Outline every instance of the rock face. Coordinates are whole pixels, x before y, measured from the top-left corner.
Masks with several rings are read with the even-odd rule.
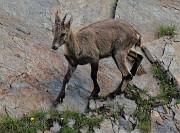
[[[2,0],[0,3],[1,8],[0,21],[1,32],[0,41],[1,46],[0,57],[0,80],[1,84],[0,97],[1,99],[0,104],[1,108],[11,115],[18,116],[26,113],[34,109],[41,108],[47,108],[57,96],[61,87],[62,81],[67,69],[67,62],[64,57],[61,49],[57,51],[50,50],[53,37],[51,32],[52,24],[56,10],[62,9],[62,14],[71,11],[72,14],[76,16],[83,12],[86,17],[84,20],[80,14],[79,17],[74,17],[74,26],[86,23],[90,23],[99,19],[103,19],[112,17],[115,1],[93,1],[89,2],[85,1],[78,1],[77,3],[70,1],[45,1],[39,0],[27,1],[29,0],[15,2]],[[93,89],[93,84],[90,75],[90,68],[87,64],[86,66],[78,66],[77,70],[70,81],[67,89],[65,101],[59,108],[61,110],[72,108],[82,111],[86,108],[88,100],[87,98]],[[114,90],[118,85],[121,79],[121,74],[117,68],[113,60],[110,58],[108,59],[103,59],[100,64],[98,79],[101,87],[101,94],[105,95]],[[149,71],[150,67],[146,65],[145,71]],[[134,81],[138,83],[138,75]],[[150,77],[147,73],[145,77]],[[90,13],[91,8],[94,12]],[[76,10],[82,7],[82,10]],[[147,79],[147,82],[152,81]]]
[[[53,38],[51,31],[54,20],[54,14],[58,9],[61,13],[61,17],[68,12],[74,16],[74,20],[73,27],[83,26],[102,19],[111,18],[122,18],[126,20],[130,23],[142,33],[143,42],[147,42],[154,39],[154,32],[157,25],[161,22],[172,23],[179,27],[180,22],[179,7],[179,1],[175,1],[171,0],[171,2],[166,1],[153,0],[151,1],[139,0],[135,2],[131,0],[80,0],[76,1],[70,0],[15,0],[1,0],[0,3],[0,61],[0,113],[8,114],[12,116],[20,116],[34,110],[42,108],[49,108],[52,102],[57,96],[60,90],[62,83],[62,81],[67,69],[67,62],[64,58],[62,48],[57,51],[51,50],[51,45]],[[143,46],[143,48],[148,58],[142,53],[144,56],[142,63],[137,75],[133,79],[131,83],[142,89],[146,88],[151,96],[155,96],[159,91],[158,81],[153,76],[149,59],[153,62],[157,60],[165,70],[169,70],[169,74],[179,83],[179,56],[178,52],[179,48],[179,37],[177,36],[169,41],[163,38],[152,43],[148,43]],[[67,88],[66,95],[63,104],[59,105],[58,110],[74,109],[82,112],[86,109],[88,102],[88,97],[93,89],[93,83],[90,77],[90,68],[89,64],[84,66],[79,66],[70,81]],[[98,81],[101,88],[100,95],[105,95],[114,90],[119,84],[121,80],[121,73],[117,68],[112,58],[107,58],[100,61],[100,65],[98,75]],[[136,107],[136,104],[132,101],[128,99],[120,97],[120,101],[115,104],[125,105],[126,116],[131,115]],[[113,121],[106,118],[101,126],[101,129],[113,130],[113,132],[128,132],[123,128],[119,130],[117,126],[119,123],[109,123]],[[126,118],[121,118],[120,123],[123,124],[128,128]],[[92,107],[96,108],[97,106],[101,107],[103,105],[100,101],[97,105],[97,101]],[[174,109],[177,114],[173,117],[179,121],[178,110]],[[101,131],[98,129],[93,129],[97,132]],[[139,132],[137,129],[131,132]],[[140,52],[142,50],[136,49]]]
[[[57,8],[61,13],[63,16],[66,12],[67,13],[73,14],[74,22],[75,25],[78,26],[86,25],[90,23],[96,22],[96,21],[109,18],[113,18],[114,14],[114,12],[116,4],[116,0],[80,0],[76,1],[68,0],[57,0],[59,1],[59,5]]]
[[[137,106],[135,102],[124,97],[123,93],[122,95],[118,96],[117,96],[113,99],[108,99],[104,101],[98,100],[90,100],[89,107],[92,110],[99,110],[105,114],[105,117],[103,121],[100,125],[99,128],[95,127],[93,128],[95,133],[107,132],[108,133],[114,132],[117,133],[127,133],[130,131],[136,131],[135,127],[133,126],[137,124],[137,122],[132,116],[133,112],[135,111]],[[89,115],[96,115],[91,112],[90,111]]]
[[[72,11],[75,19],[74,25],[82,23],[86,23],[95,21],[99,19],[108,18],[112,16],[111,10],[114,5],[114,1],[93,1],[89,2],[85,1],[78,1],[77,3],[70,1],[57,1],[37,0],[29,1],[27,0],[14,2],[10,0],[7,1],[3,0],[0,3],[1,14],[0,15],[0,42],[1,46],[0,57],[0,100],[1,98],[0,104],[2,111],[6,109],[6,113],[16,116],[24,114],[34,109],[41,108],[48,108],[59,92],[63,78],[66,72],[67,62],[63,55],[62,50],[56,51],[51,50],[51,44],[53,37],[51,32],[52,26],[52,21],[54,21],[54,12],[60,9],[64,12],[68,12],[65,8]],[[93,86],[89,75],[90,70],[89,66],[79,68],[72,78],[67,90],[67,95],[65,104],[62,105],[63,109],[72,108],[82,111],[86,108],[87,103],[87,99]],[[104,66],[100,74],[100,78],[106,77],[106,80],[100,80],[103,88],[105,93],[109,88],[113,88],[119,79],[113,81],[112,78],[119,77],[120,73],[119,74],[109,71],[108,78],[102,71],[108,71],[108,67]],[[92,19],[97,12],[100,17],[96,17],[97,19]],[[83,11],[85,18],[83,16],[77,17]],[[108,80],[109,84],[102,84]],[[91,8],[94,12],[90,12]]]
[[[152,0],[148,1],[144,0],[139,0],[135,1],[131,0],[118,0],[115,17],[123,19],[130,23],[135,27],[137,28],[139,32],[143,35],[142,37],[144,42],[153,41],[151,40],[157,39],[155,32],[157,28],[160,24],[170,25],[172,24],[176,26],[179,33],[180,25],[180,1],[178,0]]]
[[[143,45],[143,49],[145,52],[150,61],[154,62],[158,62],[164,70],[168,72],[169,76],[177,82],[179,89],[180,87],[180,79],[179,75],[180,69],[180,57],[179,53],[180,47],[180,36],[178,35],[177,34],[174,38],[164,37],[149,43],[145,43],[147,44]]]
[[[178,104],[175,106],[167,106],[167,105],[156,107],[158,108],[153,109],[151,116],[152,116],[151,121],[152,128],[152,132],[159,133],[165,132],[169,133],[167,132],[179,133],[180,129],[180,121],[179,117],[180,113],[180,107],[179,109],[180,105]]]
[[[163,37],[159,39],[149,43],[147,43],[142,47],[146,55],[151,62],[158,62],[158,64],[162,67],[164,71],[166,71],[169,76],[177,83],[178,87],[179,90],[180,86],[180,80],[179,76],[180,68],[179,70],[180,64],[179,65],[180,59],[179,50],[180,42],[180,36],[178,35],[177,35],[172,38],[167,37]],[[152,133],[153,132],[159,133],[166,132],[171,132],[176,133],[180,132],[180,120],[178,116],[180,115],[180,107],[178,103],[176,106],[176,100],[173,99],[171,103],[168,105],[161,106],[154,109],[153,110],[151,116]]]

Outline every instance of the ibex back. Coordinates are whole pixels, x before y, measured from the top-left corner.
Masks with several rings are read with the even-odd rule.
[[[132,78],[135,74],[143,58],[143,56],[130,48],[134,46],[141,46],[141,37],[139,33],[129,24],[125,21],[117,19],[111,19],[99,21],[81,29],[79,31],[75,32],[72,31],[71,26],[73,20],[72,17],[66,22],[66,14],[62,20],[61,20],[57,12],[55,15],[55,23],[53,28],[54,38],[52,45],[52,49],[56,50],[62,45],[64,45],[64,54],[69,63],[67,72],[65,76],[61,90],[54,104],[56,106],[58,103],[63,102],[63,98],[65,97],[65,89],[73,73],[76,69],[78,64],[83,65],[89,63],[91,66],[91,77],[93,81],[94,85],[94,89],[91,93],[90,98],[97,98],[100,91],[100,88],[97,81],[97,74],[98,70],[99,60],[106,57],[112,56],[118,68],[122,74],[122,80],[120,84],[116,90],[112,92],[109,96],[113,97],[121,93],[124,89],[127,84]],[[135,61],[130,71],[129,70],[126,63],[126,59],[127,55],[131,56]]]

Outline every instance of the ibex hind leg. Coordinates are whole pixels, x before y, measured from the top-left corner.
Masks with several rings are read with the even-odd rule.
[[[126,59],[127,54],[124,52],[119,53],[121,52],[117,53],[114,55],[113,54],[113,58],[119,70],[121,71],[122,75],[122,80],[120,84],[119,85],[116,90],[109,94],[110,97],[113,98],[117,95],[119,95],[123,92],[130,80],[132,80],[133,76],[129,70],[127,66]]]
[[[94,87],[93,91],[91,93],[90,97],[88,98],[93,99],[97,99],[98,97],[98,93],[100,92],[100,88],[97,81],[97,75],[99,64],[98,62],[94,63],[91,63],[91,77],[93,81]]]
[[[142,61],[143,57],[141,54],[131,49],[128,54],[128,56],[132,57],[134,59],[135,63],[133,65],[132,69],[130,71],[133,76],[135,76],[136,73],[138,68]]]

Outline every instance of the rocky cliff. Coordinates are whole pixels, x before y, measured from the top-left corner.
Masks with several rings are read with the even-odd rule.
[[[179,42],[179,36],[176,40],[164,41],[163,39],[153,42],[149,42],[156,39],[155,30],[160,23],[176,25],[178,33],[180,26],[180,1],[176,0],[167,1],[169,0],[154,0],[150,1],[142,0],[135,1],[131,0],[80,0],[76,1],[70,0],[15,0],[1,0],[0,3],[0,59],[0,112],[14,116],[20,116],[36,109],[45,108],[49,108],[52,102],[57,96],[61,87],[62,81],[67,69],[67,62],[64,57],[61,49],[57,51],[52,51],[51,46],[53,36],[51,31],[54,20],[54,14],[58,9],[62,16],[66,13],[71,13],[74,17],[74,21],[73,25],[74,29],[78,29],[83,26],[96,21],[108,18],[120,18],[124,19],[130,23],[142,34],[145,54],[140,50],[144,56],[141,68],[131,83],[141,89],[147,88],[149,95],[154,96],[159,93],[159,80],[155,79],[153,76],[150,62],[154,62],[156,60],[162,65],[165,70],[169,71],[170,76],[174,78],[179,83],[179,60],[178,56]],[[88,97],[93,88],[93,84],[90,75],[90,68],[89,64],[84,66],[79,66],[69,83],[67,89],[66,97],[63,104],[59,106],[59,110],[72,109],[72,108],[83,112],[87,107],[88,101]],[[121,80],[121,74],[111,58],[101,60],[98,76],[98,80],[101,88],[101,95],[105,95],[114,90]],[[174,132],[178,131],[178,127],[174,127]],[[135,103],[133,103],[127,106],[131,106]],[[178,117],[176,121],[180,121]]]

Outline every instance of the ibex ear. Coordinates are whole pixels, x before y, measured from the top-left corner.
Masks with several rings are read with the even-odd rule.
[[[59,15],[58,14],[58,10],[55,14],[55,23],[57,23],[61,22]]]
[[[73,18],[71,14],[71,17],[68,22],[67,21],[65,25],[67,28],[71,28],[70,27],[73,22]]]

